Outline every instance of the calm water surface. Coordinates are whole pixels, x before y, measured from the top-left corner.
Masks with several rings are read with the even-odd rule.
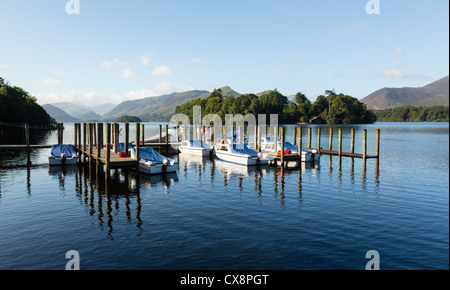
[[[381,128],[381,157],[379,161],[324,156],[313,166],[307,164],[296,170],[283,170],[266,167],[248,169],[218,161],[179,155],[180,166],[177,174],[136,178],[134,172],[112,171],[111,182],[105,184],[104,172],[89,171],[89,167],[49,168],[47,164],[48,149],[33,150],[31,158],[34,167],[13,166],[26,164],[26,152],[0,150],[0,269],[64,269],[68,260],[64,257],[67,251],[76,250],[80,253],[81,269],[309,269],[366,269],[366,251],[375,250],[380,253],[380,269],[449,269],[449,123],[378,123],[364,126],[344,126],[343,151],[349,151],[350,128],[356,128],[356,152],[361,152],[361,130],[368,129],[368,151],[374,154],[375,128]],[[35,143],[56,143],[56,134],[35,138]],[[321,147],[328,149],[328,126],[322,126]],[[73,124],[65,124],[65,142],[73,140]],[[313,129],[313,147],[317,144],[316,125]],[[287,126],[288,138],[293,126]],[[148,137],[153,133],[148,123]]]

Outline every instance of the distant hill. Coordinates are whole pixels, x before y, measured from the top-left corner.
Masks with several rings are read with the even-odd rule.
[[[47,113],[58,122],[75,122],[79,121],[78,119],[68,114],[63,110],[57,107],[50,104],[46,104],[42,106]]]
[[[368,96],[360,100],[361,102],[365,103],[370,110],[380,110],[398,107],[409,106],[422,107],[449,106],[449,75],[443,78],[427,85],[423,87],[413,88],[409,87],[401,88],[383,88],[374,92]]]
[[[175,112],[176,107],[192,100],[200,98],[203,99],[207,98],[211,93],[211,92],[204,90],[193,90],[191,91],[174,93],[155,97],[149,97],[137,100],[127,101],[123,102],[107,113],[102,116],[104,120],[112,121],[121,116],[128,116],[130,115],[139,117],[144,121],[169,121],[171,117]],[[229,86],[220,87],[223,96],[227,96],[231,95],[235,97],[242,95],[229,87]]]
[[[72,116],[81,120],[87,120],[85,121],[94,120],[101,120],[101,115],[102,115],[112,110],[116,105],[114,104],[108,103],[97,106],[89,106],[67,102],[61,102],[57,103],[52,103],[50,104],[63,110],[68,114]]]
[[[144,121],[168,121],[173,114],[177,105],[183,104],[193,99],[198,98],[203,95],[209,94],[209,91],[199,90],[190,91],[153,97],[149,97],[141,99],[122,102],[109,112],[102,116],[103,120],[112,121],[121,116],[136,116],[140,118]]]

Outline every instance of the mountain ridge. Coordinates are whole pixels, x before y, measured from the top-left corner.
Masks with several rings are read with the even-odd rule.
[[[384,88],[377,90],[359,101],[365,103],[370,110],[380,110],[406,106],[424,107],[443,106],[449,106],[449,76],[447,76],[422,87]]]

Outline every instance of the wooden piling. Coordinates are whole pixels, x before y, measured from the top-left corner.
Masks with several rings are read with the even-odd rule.
[[[339,156],[341,156],[342,152],[342,128],[339,128],[338,133],[339,131],[339,136],[338,143],[339,141],[338,145],[339,143],[338,150]]]
[[[139,169],[140,153],[140,123],[136,123],[136,140],[135,144],[136,154],[136,161],[137,159],[136,166],[136,170],[138,176],[140,171]]]
[[[298,152],[298,153],[301,157],[302,141],[302,127],[300,127],[302,126],[298,127],[298,135],[297,133],[298,140],[297,144],[299,149]]]
[[[106,135],[106,149],[105,153],[106,155],[105,174],[106,182],[110,181],[109,180],[110,174],[110,158],[111,152],[110,148],[111,144],[111,125],[110,123],[106,123],[105,125]]]
[[[363,151],[362,156],[363,154],[363,159],[366,159],[367,155],[367,129],[363,129]]]
[[[296,137],[297,133],[297,128],[294,127],[293,130],[293,144],[296,145],[297,145],[297,135]]]
[[[376,144],[375,153],[376,157],[379,157],[380,151],[380,129],[376,129],[376,139],[375,146]]]
[[[29,126],[30,128],[29,123],[25,123],[25,141],[27,149],[26,148],[27,156],[27,166],[31,166],[31,158],[30,153],[31,155],[30,143]]]
[[[321,128],[319,127],[317,131],[317,136],[318,134],[317,141],[317,148],[320,152],[320,150],[321,146],[320,148],[321,142],[320,143],[321,139]]]
[[[274,150],[275,154],[277,154],[278,148],[278,127],[274,127],[273,133],[274,137]]]
[[[312,136],[312,129],[310,126],[308,129],[308,148],[312,148],[312,142],[311,144]]]
[[[130,153],[128,153],[129,141],[129,124],[127,121],[125,124],[125,133],[124,150],[127,155]]]
[[[101,158],[101,153],[103,145],[103,123],[97,123],[97,142],[97,158]]]
[[[118,146],[120,137],[119,136],[119,129],[120,131],[119,125],[118,123],[114,123],[113,126],[114,134],[113,132],[114,138],[114,153],[118,153]]]
[[[83,163],[87,162],[86,161],[87,142],[87,124],[85,123],[83,123],[83,153],[84,151],[83,158]]]
[[[280,151],[281,158],[280,156],[281,167],[284,167],[284,148],[285,136],[285,132],[283,127],[278,128],[280,129],[280,142],[281,140],[280,148],[281,153]]]
[[[143,123],[141,126],[141,138],[142,144],[144,147],[145,143],[145,127]]]
[[[333,132],[333,128],[329,128],[329,151],[332,151],[332,146]]]
[[[93,127],[94,127],[92,123],[89,123],[88,125],[89,145],[89,164],[93,163],[92,162],[93,144]]]
[[[165,128],[165,132],[166,134],[165,141],[166,147],[169,143],[169,133],[168,126],[166,123]]]
[[[78,131],[77,129],[78,137],[78,144],[77,146],[76,144],[77,148],[81,148],[81,123],[78,123]]]
[[[355,130],[353,127],[351,130],[351,144],[350,153],[354,154],[352,153],[354,153],[355,137]]]

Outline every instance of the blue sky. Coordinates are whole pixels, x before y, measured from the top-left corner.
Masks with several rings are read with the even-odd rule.
[[[135,99],[191,89],[211,90],[227,85],[241,93],[256,93],[275,88],[286,96],[302,91],[312,102],[328,88],[361,99],[381,87],[418,87],[449,75],[449,2],[445,0],[418,1],[414,0],[379,0],[379,14],[368,14],[366,8],[367,0],[320,1],[212,0],[176,0],[168,1],[132,0],[126,1],[108,0],[79,0],[80,14],[67,14],[66,9],[67,0],[0,0],[0,75],[14,85],[22,87],[36,97],[40,104],[68,101],[91,105]]]

